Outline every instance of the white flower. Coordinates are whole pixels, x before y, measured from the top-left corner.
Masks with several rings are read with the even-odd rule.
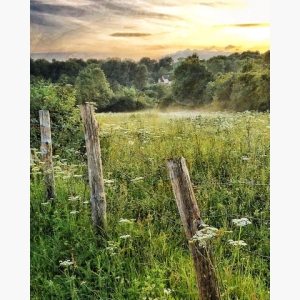
[[[233,219],[232,222],[237,226],[243,227],[244,226],[249,224],[253,224],[246,218],[242,218],[240,219]]]
[[[237,241],[229,240],[228,241],[229,243],[234,246],[246,246],[247,244],[242,240]]]
[[[123,235],[119,237],[122,239],[126,239],[132,237],[129,235]]]
[[[117,247],[106,247],[106,250],[113,251],[115,249],[117,249]]]
[[[241,159],[245,161],[252,159],[251,158],[246,156],[242,156]]]
[[[192,243],[198,240],[200,244],[204,246],[206,245],[206,241],[216,236],[218,229],[213,227],[211,227],[205,224],[201,225],[206,227],[196,232],[196,234],[191,238],[190,243]]]
[[[80,196],[71,196],[68,198],[69,201],[73,201],[80,200]]]
[[[129,146],[130,145],[134,145],[134,142],[132,141],[128,141]]]
[[[67,261],[59,261],[61,267],[62,266],[67,267],[68,266],[73,264],[74,263],[69,260],[65,260]]]
[[[173,291],[169,288],[164,288],[164,293],[168,295]]]
[[[79,211],[71,211],[70,214],[75,214],[79,213]]]
[[[121,218],[119,221],[119,223],[132,223],[132,221],[130,220]]]
[[[104,184],[109,185],[114,183],[114,180],[104,179]]]
[[[50,203],[48,202],[43,202],[45,203],[41,203],[41,205],[48,205]]]

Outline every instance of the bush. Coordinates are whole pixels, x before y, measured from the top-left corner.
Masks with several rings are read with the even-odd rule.
[[[84,139],[83,126],[81,122],[79,108],[75,106],[75,91],[73,87],[69,85],[55,85],[45,81],[39,81],[30,85],[30,147],[40,149],[40,143],[39,110],[48,110],[50,115],[52,143],[53,153],[55,155],[67,156],[71,149],[83,152],[84,150]]]

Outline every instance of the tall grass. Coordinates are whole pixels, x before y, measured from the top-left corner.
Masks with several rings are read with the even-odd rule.
[[[270,206],[269,192],[270,174],[270,146],[269,129],[270,121],[268,113],[239,113],[231,114],[219,113],[185,116],[149,112],[145,113],[107,114],[97,114],[100,129],[100,138],[107,204],[108,240],[99,243],[93,234],[86,164],[76,165],[59,157],[54,159],[57,198],[52,203],[45,200],[45,189],[41,172],[43,165],[37,161],[31,176],[31,299],[180,299],[184,300],[199,299],[193,265],[166,169],[165,160],[172,157],[185,157],[202,217],[206,223],[219,229],[218,236],[212,240],[213,251],[222,299],[261,300],[270,298],[269,288],[270,280],[270,234],[269,230]],[[252,223],[243,227],[235,226],[232,220],[246,216]],[[233,246],[228,240],[238,241],[243,240],[247,246]]]

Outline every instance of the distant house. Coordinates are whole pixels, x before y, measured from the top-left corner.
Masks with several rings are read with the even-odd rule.
[[[169,84],[171,84],[171,75],[169,74],[165,75],[163,75],[158,79],[158,83]]]

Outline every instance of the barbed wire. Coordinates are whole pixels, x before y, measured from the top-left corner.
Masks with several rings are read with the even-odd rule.
[[[257,183],[250,181],[219,182],[215,181],[207,182],[202,182],[191,180],[193,185],[214,185],[212,186],[221,185],[230,186],[234,185],[259,186],[270,186],[270,184],[261,183]],[[173,219],[169,216],[157,212],[157,211],[148,208],[147,211],[161,218],[164,218],[169,224],[175,225],[182,226],[182,223],[178,221]],[[225,213],[227,214],[209,215],[204,215],[201,217],[206,219],[215,218],[219,218],[223,217],[228,218],[240,218],[241,216],[240,214],[233,214]],[[264,259],[270,260],[270,257],[248,250],[244,248],[240,248],[245,252],[246,252]],[[157,197],[157,195],[146,188],[141,184],[137,180],[136,184],[149,195],[152,197]],[[256,220],[262,222],[268,223],[271,221],[268,219],[260,218],[249,216],[243,216],[248,218],[252,220]],[[51,128],[55,130],[57,129],[59,130],[69,128],[59,125],[52,124]],[[163,182],[170,181],[170,179],[166,177],[160,178],[152,182]],[[38,121],[31,120],[30,125],[38,127],[42,127],[41,126]],[[148,161],[149,159],[136,152],[134,154],[144,161]],[[122,170],[122,171],[128,181],[132,181],[136,178],[133,178]],[[168,201],[175,201],[175,199],[167,197],[164,195],[158,195]],[[116,168],[110,164],[107,159],[104,164],[108,165],[114,169]],[[119,143],[114,139],[113,142],[118,145],[124,147],[124,145]],[[166,169],[166,166],[156,166],[164,170]],[[100,130],[99,135],[104,134]],[[222,239],[223,242],[228,242],[224,239]],[[124,164],[128,162],[123,161]],[[175,137],[170,134],[169,136]],[[117,136],[122,136],[121,134]],[[116,136],[114,133],[114,137]]]

